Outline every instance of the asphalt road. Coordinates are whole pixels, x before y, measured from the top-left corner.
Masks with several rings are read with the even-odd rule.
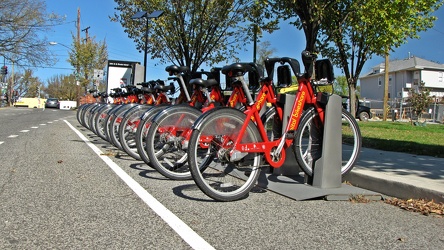
[[[228,203],[215,202],[207,197],[190,181],[174,181],[166,179],[142,162],[134,160],[77,123],[74,111],[50,109],[2,108],[0,115],[0,249],[212,249],[424,249],[444,249],[444,219],[406,211],[379,201],[367,203],[356,203],[348,201],[326,201],[320,200],[296,201],[267,190],[256,189],[247,199]]]

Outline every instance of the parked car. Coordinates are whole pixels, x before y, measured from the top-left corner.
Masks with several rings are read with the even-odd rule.
[[[58,99],[56,98],[48,98],[45,103],[45,108],[56,108],[58,109],[60,105],[60,103]]]
[[[366,121],[372,118],[372,114],[369,107],[365,106],[364,107],[363,101],[356,99],[357,101],[357,108],[356,112],[355,117],[362,121]],[[349,97],[347,96],[341,96],[342,98],[342,105],[344,109],[348,110],[348,101]]]

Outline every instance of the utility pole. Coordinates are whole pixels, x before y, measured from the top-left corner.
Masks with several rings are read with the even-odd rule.
[[[90,28],[90,26],[86,27],[88,28],[82,29],[83,32],[85,32],[86,38],[84,40],[87,42],[89,38],[89,34],[88,31]]]
[[[386,121],[387,119],[388,100],[389,81],[389,53],[387,49],[385,57],[385,74],[384,87],[383,106],[383,121]]]
[[[80,9],[78,6],[77,15],[77,20],[76,24],[77,28],[77,42],[81,41],[80,40]]]
[[[254,31],[253,29],[253,36],[254,34],[253,39],[253,63],[256,63],[257,47],[257,38],[258,26],[259,25],[255,24],[253,26]]]
[[[76,76],[77,94],[77,109],[80,105],[80,83],[79,79],[80,69],[77,61],[76,69],[75,78]],[[78,47],[80,44],[80,9],[78,6],[77,17],[77,35],[76,39],[77,39],[76,43],[77,46],[73,49],[75,49],[75,53],[77,53],[77,51],[76,47]]]

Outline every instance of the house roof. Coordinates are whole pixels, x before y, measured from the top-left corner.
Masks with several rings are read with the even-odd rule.
[[[406,59],[396,60],[394,60],[389,62],[389,72],[394,72],[412,70],[432,69],[439,70],[443,70],[444,72],[444,64],[441,64],[427,60],[414,56],[411,57]],[[373,71],[366,74],[361,77],[362,78],[375,75],[382,74],[385,72],[383,71],[375,72]],[[385,63],[381,63],[373,67],[373,69],[377,68],[384,69]]]

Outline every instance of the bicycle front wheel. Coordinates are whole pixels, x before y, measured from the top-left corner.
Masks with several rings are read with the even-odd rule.
[[[154,106],[150,108],[142,115],[136,131],[135,141],[136,143],[137,153],[146,164],[151,167],[150,163],[149,165],[150,160],[146,149],[146,137],[153,118],[162,110],[168,107],[170,107],[166,105],[161,105],[157,106]]]
[[[319,116],[314,107],[311,107],[304,112],[297,130],[294,143],[294,150],[297,161],[302,170],[309,176],[313,176],[313,166],[316,160],[322,156],[323,131],[324,127],[320,120]],[[341,175],[343,176],[350,172],[357,160],[360,153],[362,142],[362,138],[358,124],[351,114],[342,108],[342,158]]]
[[[118,137],[123,150],[132,157],[137,160],[142,160],[137,151],[136,142],[136,134],[138,125],[141,121],[141,117],[146,111],[153,106],[142,105],[138,105],[131,109],[125,114],[119,127]]]
[[[107,141],[108,140],[105,133],[105,124],[108,113],[112,108],[116,106],[115,104],[107,104],[99,110],[97,115],[94,119],[95,126],[96,130],[98,136]]]
[[[190,170],[193,178],[196,184],[205,194],[214,199],[220,201],[232,201],[241,199],[247,197],[251,189],[255,186],[260,173],[260,169],[262,160],[262,155],[258,153],[238,152],[232,152],[234,143],[239,136],[242,136],[241,142],[243,143],[260,141],[261,139],[258,129],[251,120],[245,131],[239,131],[246,118],[245,114],[237,110],[229,108],[221,108],[212,110],[207,112],[198,119],[193,126],[193,131],[190,140],[188,151],[188,161]]]
[[[109,129],[110,143],[114,145],[116,147],[121,150],[123,150],[122,146],[119,139],[119,128],[121,123],[128,111],[137,106],[141,104],[136,104],[132,103],[134,104],[126,104],[121,108],[115,112],[113,117],[109,125]]]
[[[186,150],[188,146],[189,137],[191,132],[191,127],[196,120],[202,113],[201,111],[195,108],[188,106],[179,105],[168,108],[157,114],[153,119],[148,131],[146,138],[146,149],[150,160],[149,164],[165,177],[176,180],[187,180],[192,178],[188,166]]]

